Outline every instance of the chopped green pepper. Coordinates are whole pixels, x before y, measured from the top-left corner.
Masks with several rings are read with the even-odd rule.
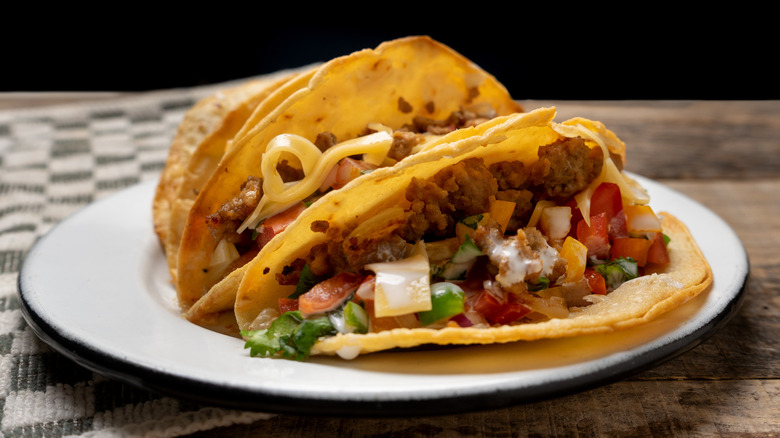
[[[476,259],[483,254],[479,248],[467,234],[464,241],[452,257],[441,267],[434,271],[435,276],[447,280],[459,280],[464,279],[467,272],[473,265]]]
[[[345,331],[349,333],[359,333],[363,334],[368,332],[368,325],[369,321],[368,314],[365,309],[354,301],[348,301],[344,307],[343,311],[343,315],[345,326]]]
[[[425,326],[427,326],[464,312],[465,293],[462,288],[452,283],[444,282],[431,284],[431,293],[432,309],[428,311],[418,312],[419,321]]]
[[[542,276],[542,277],[537,278],[539,279],[534,283],[528,283],[528,290],[531,291],[536,292],[544,290],[548,288],[550,281],[547,277]]]
[[[475,214],[477,215],[473,215],[465,217],[459,221],[470,228],[475,229],[477,229],[479,222],[484,218],[484,214]]]

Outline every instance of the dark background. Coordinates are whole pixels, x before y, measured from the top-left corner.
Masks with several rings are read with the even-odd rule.
[[[298,2],[288,11],[271,11],[263,7],[245,9],[229,3],[219,10],[216,3],[208,3],[209,10],[163,12],[150,7],[128,11],[118,7],[112,12],[89,10],[96,14],[88,19],[70,9],[59,11],[46,10],[45,16],[29,20],[29,13],[6,16],[7,25],[1,31],[5,55],[0,61],[0,91],[139,91],[193,86],[236,79],[326,60],[405,35],[427,34],[457,50],[497,77],[517,99],[768,99],[779,98],[772,61],[777,39],[769,28],[725,10],[719,19],[696,13],[689,16],[640,10],[569,9],[556,5],[533,11],[512,11],[504,7],[485,8],[473,3],[459,8],[447,3],[448,13],[412,5],[369,3],[383,7],[378,12],[331,4],[302,16],[294,9],[308,9]]]

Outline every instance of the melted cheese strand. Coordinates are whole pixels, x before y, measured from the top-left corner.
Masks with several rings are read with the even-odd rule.
[[[383,163],[392,144],[392,136],[385,130],[342,142],[330,148],[323,153],[312,142],[301,136],[293,134],[280,134],[272,139],[262,157],[261,168],[261,176],[263,180],[263,195],[257,207],[238,229],[239,234],[248,228],[255,228],[263,220],[306,198],[317,191],[333,167],[345,157],[362,154],[365,161],[378,166]],[[278,164],[291,156],[297,158],[304,174],[303,179],[293,182],[284,182],[277,169]]]

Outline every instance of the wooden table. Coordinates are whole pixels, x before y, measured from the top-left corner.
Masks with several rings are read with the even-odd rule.
[[[555,101],[526,101],[526,108],[557,105],[560,120],[576,115],[602,121],[628,144],[628,170],[658,181],[694,199],[714,211],[736,230],[750,257],[751,273],[741,310],[719,332],[693,350],[662,365],[622,381],[588,391],[508,408],[447,416],[408,418],[378,418],[320,417],[280,415],[260,423],[227,427],[194,434],[198,437],[232,436],[237,437],[264,436],[287,437],[310,436],[661,436],[780,436],[780,273],[780,109],[779,101]],[[0,98],[0,108],[25,105],[25,96]],[[31,104],[43,105],[40,97]]]
[[[576,115],[602,121],[627,143],[628,157],[627,169],[658,181],[704,204],[734,228],[747,250],[752,267],[742,308],[722,330],[688,353],[629,379],[585,392],[509,408],[449,416],[387,419],[375,418],[316,418],[282,415],[258,425],[236,426],[195,435],[199,437],[212,437],[228,431],[236,437],[267,436],[403,436],[777,436],[780,431],[780,250],[780,101],[591,101],[528,101],[526,109],[555,104],[561,120]]]

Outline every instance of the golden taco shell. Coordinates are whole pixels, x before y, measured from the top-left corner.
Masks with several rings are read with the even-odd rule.
[[[179,248],[177,265],[179,270],[177,289],[180,306],[190,320],[197,322],[208,314],[232,309],[232,303],[228,308],[215,307],[215,303],[230,304],[235,296],[235,287],[243,272],[244,259],[237,261],[238,268],[229,268],[230,275],[217,273],[211,268],[212,256],[220,243],[210,233],[205,218],[241,193],[241,188],[250,176],[258,176],[260,164],[269,142],[281,135],[293,134],[312,142],[323,132],[331,133],[341,142],[361,136],[369,124],[377,123],[395,130],[414,122],[416,116],[439,121],[466,107],[490,108],[494,114],[504,115],[522,111],[522,106],[514,100],[503,86],[490,75],[453,50],[427,37],[409,37],[383,43],[375,49],[367,49],[329,61],[316,69],[308,82],[281,102],[262,118],[252,118],[244,126],[190,208]],[[206,295],[228,294],[226,298]]]
[[[593,152],[598,152],[604,163],[598,174],[574,195],[567,195],[583,210],[589,205],[592,188],[603,182],[613,182],[620,186],[625,201],[645,205],[648,201],[646,193],[619,170],[625,156],[625,144],[599,122],[578,118],[559,123],[553,122],[555,109],[543,108],[534,111],[505,118],[496,128],[421,152],[393,167],[378,170],[340,191],[330,193],[273,241],[248,265],[236,296],[235,313],[240,329],[250,331],[266,327],[273,314],[278,314],[279,300],[291,295],[296,287],[279,285],[278,276],[300,259],[305,259],[312,249],[335,239],[339,232],[346,235],[381,214],[399,206],[410,211],[406,190],[413,181],[433,178],[445,169],[476,159],[485,165],[518,161],[532,167],[541,162],[540,152],[544,146],[580,139]],[[608,294],[588,298],[593,304],[570,305],[563,317],[542,318],[535,321],[478,328],[457,327],[429,328],[396,328],[363,334],[338,334],[319,339],[311,349],[310,354],[338,354],[346,357],[395,348],[405,348],[427,344],[463,344],[507,342],[605,332],[644,323],[684,303],[705,289],[712,281],[710,268],[686,228],[670,214],[663,213],[663,232],[671,239],[668,249],[671,261],[629,282],[624,283]],[[312,225],[324,222],[329,224],[327,234]],[[559,242],[555,248],[562,252]]]

